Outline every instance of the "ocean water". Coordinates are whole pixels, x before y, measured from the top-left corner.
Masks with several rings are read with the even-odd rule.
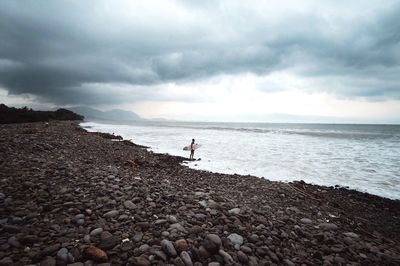
[[[200,123],[178,122],[142,122],[137,124],[127,125],[104,124],[92,122],[86,122],[81,124],[85,128],[90,131],[98,131],[117,134],[138,144],[149,146],[151,151],[188,157],[190,152],[181,150],[184,146],[189,145],[192,138],[202,145],[195,153],[195,158],[201,158],[201,160],[188,163],[189,167],[223,173],[233,174],[252,175],[276,181],[287,181],[302,180],[314,184],[332,186],[336,185],[345,186],[361,191],[394,199],[400,199],[400,125],[349,125],[327,124],[291,124],[257,123]]]

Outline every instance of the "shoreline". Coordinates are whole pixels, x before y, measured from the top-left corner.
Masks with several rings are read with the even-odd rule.
[[[335,188],[308,184],[300,181],[287,183],[268,180],[253,176],[231,175],[193,169],[181,164],[186,158],[147,151],[144,147],[127,140],[112,141],[105,133],[99,134],[87,132],[76,122],[50,122],[48,128],[42,123],[0,125],[3,138],[0,143],[1,153],[1,209],[0,265],[39,263],[44,260],[57,261],[59,266],[74,262],[90,262],[98,259],[87,255],[87,246],[95,246],[107,252],[107,261],[113,265],[144,265],[169,263],[177,265],[187,264],[207,265],[213,261],[222,264],[257,265],[265,263],[293,265],[308,264],[337,264],[352,263],[364,265],[397,265],[400,260],[400,201],[386,198],[344,188]],[[91,232],[99,228],[104,232],[97,235]]]

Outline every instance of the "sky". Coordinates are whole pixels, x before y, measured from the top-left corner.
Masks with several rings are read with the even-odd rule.
[[[0,5],[0,102],[13,106],[27,106],[42,109],[83,105],[105,110],[117,108],[133,111],[143,117],[206,121],[291,122],[400,123],[400,1],[385,0],[323,1],[252,1],[218,0],[192,1],[81,1],[1,0]]]

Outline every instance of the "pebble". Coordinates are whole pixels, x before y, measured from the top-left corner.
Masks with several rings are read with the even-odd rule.
[[[97,229],[93,229],[90,233],[91,236],[95,236],[101,234],[103,232],[103,228],[95,228]]]
[[[246,264],[247,264],[248,260],[248,256],[242,251],[238,251],[237,254],[238,259],[241,263]]]
[[[313,223],[311,219],[307,218],[302,218],[300,221],[301,223],[306,224],[312,224]]]
[[[359,235],[353,232],[344,232],[346,233],[342,233],[345,235],[352,238],[359,238]]]
[[[138,248],[141,253],[143,253],[147,252],[150,248],[151,247],[147,244],[143,244]]]
[[[205,249],[212,253],[217,253],[220,248],[222,244],[221,238],[218,235],[214,234],[208,234],[206,237],[204,242],[203,245]]]
[[[240,208],[235,208],[228,210],[229,215],[230,214],[237,215],[240,213]]]
[[[136,203],[135,205],[132,201],[128,200],[124,202],[124,207],[130,210],[136,209],[137,208]]]
[[[2,136],[0,143],[0,159],[7,167],[12,165],[13,171],[7,171],[7,176],[1,178],[0,209],[6,210],[6,216],[0,218],[0,264],[53,266],[163,265],[197,266],[212,265],[322,265],[344,265],[351,264],[398,265],[398,251],[389,247],[394,244],[386,240],[388,226],[395,237],[398,229],[384,224],[389,221],[397,221],[398,213],[392,206],[397,206],[396,202],[386,205],[394,217],[389,217],[382,211],[382,222],[375,219],[379,216],[369,211],[380,210],[372,205],[376,202],[387,202],[376,197],[369,198],[363,194],[353,197],[355,192],[319,187],[303,184],[305,191],[318,194],[324,202],[332,199],[332,207],[341,199],[347,200],[356,207],[366,206],[369,214],[378,223],[370,228],[378,232],[367,236],[363,229],[367,228],[366,220],[354,227],[346,217],[353,214],[346,205],[341,213],[297,193],[286,184],[268,181],[250,176],[215,174],[204,171],[197,171],[180,165],[182,158],[153,153],[136,146],[97,137],[92,142],[90,134],[75,128],[55,131],[46,129],[46,135],[38,129],[38,134],[23,134],[13,127],[30,128],[40,124],[31,123],[14,125],[0,125]],[[376,228],[382,224],[382,231]],[[136,163],[131,166],[128,160]],[[12,129],[13,134],[6,133]]]
[[[188,252],[184,251],[182,251],[180,255],[180,257],[184,263],[185,265],[186,266],[193,266],[193,263],[191,258]]]
[[[332,223],[322,223],[318,225],[318,227],[324,230],[337,230],[338,228],[338,226]]]
[[[225,251],[221,249],[220,249],[218,253],[222,256],[226,264],[232,264],[234,261],[231,255]]]
[[[107,218],[111,218],[115,217],[119,215],[119,211],[117,210],[112,210],[108,212],[103,215],[103,217]]]
[[[231,241],[235,248],[235,249],[239,250],[241,245],[242,245],[244,240],[242,236],[238,234],[234,233],[232,234],[230,234],[227,238]]]
[[[133,265],[140,266],[148,266],[152,264],[150,263],[149,259],[144,256],[139,256],[141,257],[134,257],[131,259],[130,260]]]
[[[178,221],[176,217],[172,215],[167,215],[167,217],[166,218],[169,223],[177,223]]]
[[[164,251],[167,255],[171,257],[175,257],[177,256],[177,252],[171,241],[165,239],[161,241],[161,246]]]
[[[108,261],[108,257],[106,252],[94,246],[89,246],[84,249],[83,253],[85,257],[94,261],[99,262],[106,262]]]
[[[184,239],[180,239],[175,241],[175,245],[179,251],[185,251],[189,250],[189,246],[186,240]]]
[[[247,246],[243,245],[240,247],[241,251],[243,251],[244,253],[251,254],[253,252],[251,248]]]

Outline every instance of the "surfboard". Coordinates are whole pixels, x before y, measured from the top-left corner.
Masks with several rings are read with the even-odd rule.
[[[191,149],[191,145],[187,145],[189,146],[185,146],[183,149],[183,150],[188,151],[192,150]],[[193,146],[194,150],[195,150],[201,147],[201,144],[194,144],[194,148]]]

